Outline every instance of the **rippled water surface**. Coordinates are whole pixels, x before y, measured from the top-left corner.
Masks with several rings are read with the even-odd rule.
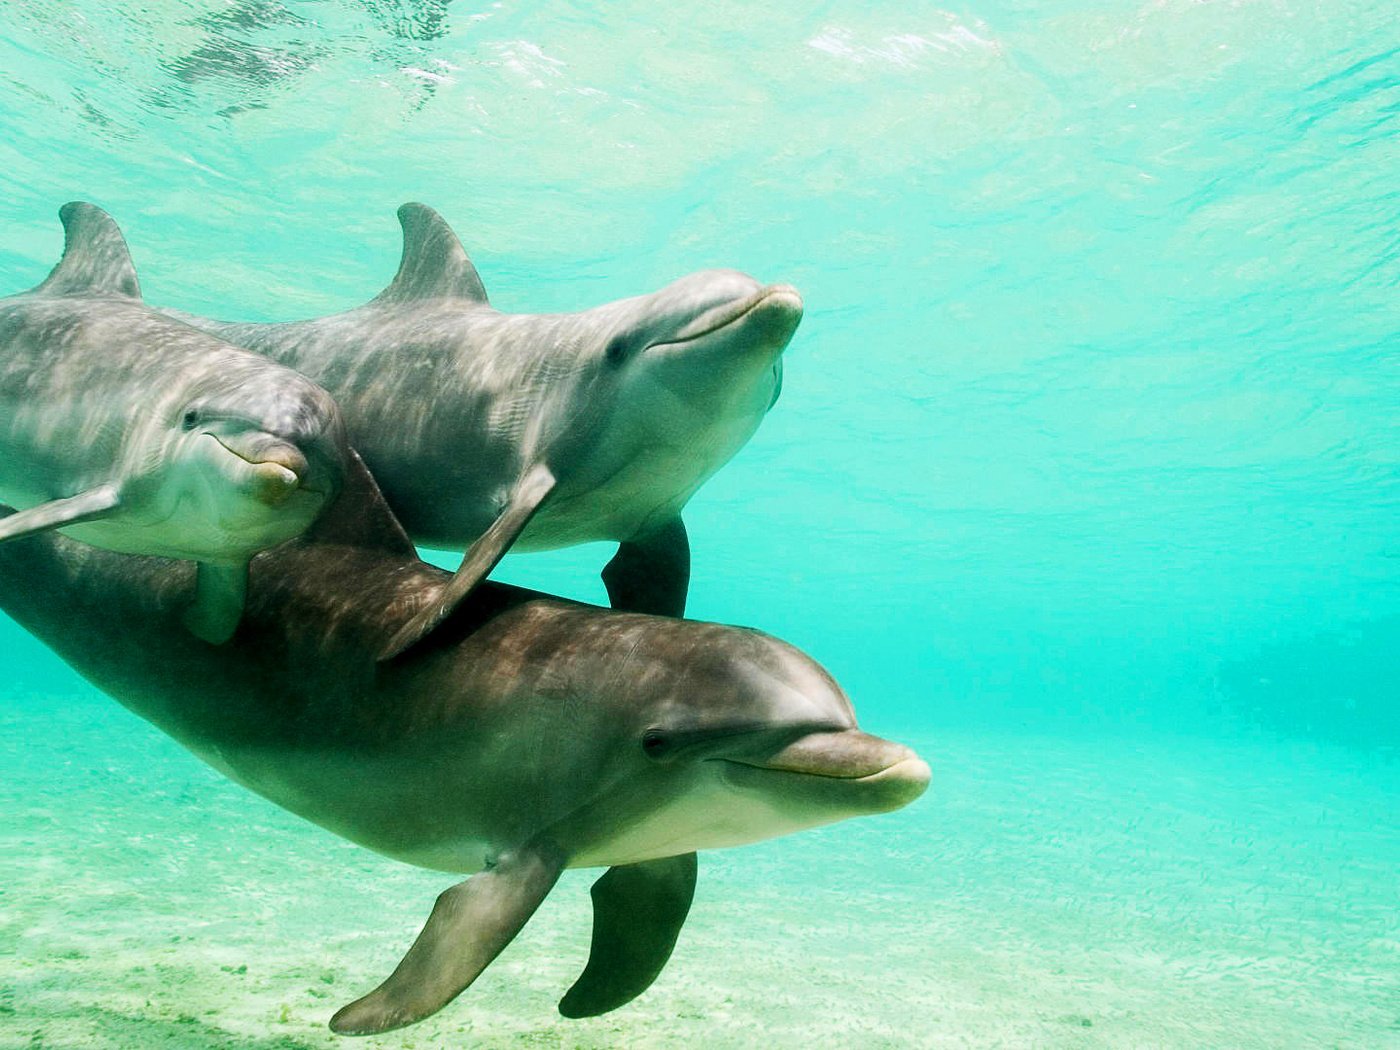
[[[1394,758],[1400,731],[1400,24],[1391,0],[992,0],[944,9],[927,3],[475,4],[447,0],[11,0],[0,12],[0,295],[37,284],[60,253],[59,204],[78,197],[104,205],[126,230],[148,302],[231,318],[292,319],[348,308],[375,296],[398,265],[397,204],[424,200],[456,226],[498,308],[533,312],[582,308],[718,265],[797,285],[807,301],[779,403],[749,446],[698,494],[687,513],[695,554],[691,615],[761,627],[803,646],[835,672],[871,728],[921,743],[948,784],[900,817],[766,848],[756,919],[777,914],[771,886],[841,869],[851,851],[913,850],[891,873],[893,904],[866,928],[897,939],[902,916],[927,949],[861,956],[904,976],[958,944],[1020,944],[1017,968],[987,947],[988,984],[950,991],[951,971],[924,976],[884,1006],[841,1005],[857,1026],[831,1042],[870,1045],[1047,1045],[1228,1045],[1229,989],[1293,1001],[1239,1045],[1382,1046],[1400,1026],[1393,884],[1400,857]],[[1126,1000],[1110,953],[1086,958],[1097,920],[1055,925],[1054,907],[1098,894],[1123,905],[1108,943],[1136,944],[1139,919],[1190,939],[1234,920],[1241,939],[1174,970],[1144,971]],[[68,824],[23,820],[2,857],[20,909],[7,934],[26,962],[9,986],[48,989],[39,861],[81,849]],[[44,735],[51,709],[107,703],[8,621],[0,627],[12,730]],[[44,1006],[0,1042],[155,1039],[120,992],[88,1023],[80,990],[63,999],[70,1027],[48,1028]],[[508,558],[501,576],[598,601],[602,547]],[[1066,867],[1034,885],[1031,921],[967,902],[1014,875],[1017,842]],[[1228,852],[1230,879],[1210,885],[1238,908],[1162,900]],[[677,1039],[745,1042],[737,1027],[660,1013]],[[1303,819],[1353,867],[1288,851]],[[1223,821],[1259,849],[1229,854],[1227,833],[1191,846],[1195,819]],[[16,798],[56,782],[12,753]],[[1079,799],[1097,835],[1059,855]],[[585,1038],[543,1015],[533,1032],[549,1046]],[[824,943],[837,982],[839,938],[862,936],[854,911]],[[673,979],[727,994],[724,974],[693,967]],[[100,722],[92,739],[146,737],[139,722]],[[319,833],[292,829],[286,853],[325,848]],[[587,1046],[640,1038],[640,1029],[598,1029]],[[358,965],[366,976],[397,950],[388,939]],[[1036,830],[1042,782],[1059,831]],[[860,864],[861,893],[879,894],[879,866]],[[269,1018],[245,1014],[236,1038],[254,1040]],[[1198,1029],[1181,1004],[1210,987]],[[293,939],[274,919],[249,944]],[[791,1045],[816,1035],[769,1020]],[[1291,787],[1278,778],[1296,760],[1310,771]],[[1113,1030],[1125,1010],[1157,1025]],[[1016,734],[1060,743],[1021,753]],[[1259,812],[1224,805],[1233,792],[1257,801]],[[956,901],[957,926],[927,925]],[[758,892],[738,878],[722,901]],[[143,797],[138,824],[163,810]],[[189,761],[164,742],[159,761]]]

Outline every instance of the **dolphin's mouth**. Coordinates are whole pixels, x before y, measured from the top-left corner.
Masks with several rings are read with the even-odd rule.
[[[725,760],[766,770],[845,780],[858,780],[878,775],[908,760],[918,761],[914,752],[908,747],[850,728],[805,733],[776,750],[752,755],[725,755]]]
[[[773,751],[722,756],[726,778],[735,787],[771,788],[783,783],[802,791],[804,786],[850,797],[864,797],[877,809],[902,806],[922,794],[931,776],[929,768],[910,748],[852,729],[808,733]]]
[[[233,455],[253,466],[277,465],[299,476],[307,471],[307,460],[292,444],[281,441],[262,441],[247,449],[239,448],[210,431],[207,435],[212,438]]]
[[[911,754],[907,757],[900,758],[886,764],[873,767],[844,768],[792,767],[776,764],[731,758],[718,759],[732,765],[760,771],[797,777],[813,777],[830,780],[857,782],[869,781],[900,770],[913,771],[916,766],[927,766],[924,762]]]
[[[309,483],[311,471],[310,463],[300,450],[288,442],[272,438],[253,439],[245,442],[226,440],[213,432],[206,432],[207,436],[213,439],[226,451],[250,468],[248,479],[257,499],[270,505],[282,502],[295,493],[326,497],[329,493]]]
[[[793,805],[833,813],[875,814],[894,811],[907,805],[925,793],[931,778],[930,766],[911,752],[877,769],[867,767],[860,769],[811,768],[791,769],[722,759],[723,779],[731,788],[771,798],[786,799]]]
[[[706,310],[682,328],[673,338],[650,346],[648,350],[667,349],[695,342],[721,330],[768,306],[776,307],[774,313],[784,313],[793,318],[791,327],[795,328],[802,312],[802,298],[792,285],[779,284],[766,287],[747,297]]]

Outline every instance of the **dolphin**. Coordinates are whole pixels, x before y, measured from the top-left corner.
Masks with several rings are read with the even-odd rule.
[[[333,498],[343,475],[347,447],[337,407],[325,390],[285,367],[165,317],[143,304],[134,268],[120,231],[106,213],[91,204],[73,201],[59,211],[66,235],[63,257],[47,278],[31,291],[0,299],[0,499],[27,508],[0,524],[0,542],[54,528],[108,550],[196,560],[200,565],[186,617],[189,628],[204,641],[223,642],[240,619],[248,561],[256,552],[301,533]]]
[[[416,542],[467,553],[449,587],[386,645],[385,658],[414,645],[490,572],[508,549],[541,550],[606,539],[621,544],[602,574],[613,607],[676,616],[683,615],[691,560],[681,510],[696,490],[746,443],[779,395],[783,352],[801,319],[802,299],[790,285],[764,285],[732,269],[696,272],[648,295],[624,299],[572,314],[505,314],[490,305],[481,279],[451,227],[430,207],[410,202],[397,211],[404,235],[401,263],[392,283],[370,303],[347,312],[306,321],[276,324],[228,323],[168,310],[168,314],[296,369],[327,387],[344,411],[350,440],[381,485],[388,503]]]
[[[340,836],[402,862],[470,877],[441,894],[422,932],[386,982],[333,1015],[330,1027],[343,1034],[375,1034],[422,1020],[462,993],[520,930],[566,868],[608,867],[592,888],[594,925],[588,965],[559,1005],[566,1017],[591,1016],[617,1008],[646,990],[665,965],[688,912],[696,881],[696,850],[739,845],[855,816],[896,810],[924,792],[930,769],[908,748],[861,732],[847,697],[826,671],[799,650],[756,630],[602,609],[490,582],[476,589],[425,643],[389,664],[375,659],[377,648],[438,591],[445,573],[422,562],[363,470],[352,469],[337,503],[303,536],[253,559],[245,620],[228,646],[205,647],[178,627],[178,597],[188,585],[189,564],[101,552],[50,533],[0,547],[0,606],[95,685],[235,781]]]

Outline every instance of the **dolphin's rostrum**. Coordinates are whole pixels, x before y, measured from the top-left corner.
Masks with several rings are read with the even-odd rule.
[[[594,608],[487,582],[425,644],[386,665],[373,654],[441,589],[445,574],[421,562],[356,458],[343,491],[306,535],[253,559],[244,621],[229,645],[203,646],[180,626],[178,608],[191,576],[186,563],[115,555],[48,533],[0,546],[0,606],[92,682],[244,786],[356,843],[412,864],[471,876],[441,895],[422,933],[384,984],[334,1015],[332,1028],[347,1035],[381,1032],[422,1020],[462,993],[519,931],[566,867],[609,867],[593,888],[594,930],[588,965],[559,1005],[572,1018],[613,1010],[645,990],[666,963],[687,914],[695,883],[695,851],[750,842],[845,818],[899,808],[924,791],[930,771],[908,748],[860,732],[847,696],[823,669],[795,648],[754,630]]]
[[[294,368],[324,385],[342,405],[351,443],[361,454],[415,542],[467,552],[456,577],[385,645],[385,657],[414,645],[489,573],[506,551],[548,549],[597,540],[620,542],[603,576],[613,607],[678,616],[683,613],[689,577],[689,546],[680,511],[695,491],[751,437],[781,389],[782,354],[801,317],[802,301],[791,285],[764,285],[732,269],[697,272],[653,293],[570,314],[501,313],[489,304],[482,281],[453,231],[435,211],[420,203],[399,209],[404,238],[401,266],[391,284],[370,303],[347,312],[307,321],[275,324],[226,323],[170,311],[172,315]]]

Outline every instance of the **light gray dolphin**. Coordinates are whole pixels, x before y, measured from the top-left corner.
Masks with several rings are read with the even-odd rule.
[[[26,509],[0,524],[0,542],[53,528],[109,550],[192,559],[200,564],[187,624],[202,639],[220,643],[234,631],[241,612],[248,560],[258,551],[301,533],[332,498],[342,479],[347,451],[337,407],[326,392],[294,371],[158,314],[142,302],[134,268],[120,232],[105,211],[76,201],[61,208],[66,243],[62,259],[44,282],[29,292],[0,299],[0,498]]]
[[[588,964],[559,1007],[570,1018],[607,1012],[644,992],[665,965],[688,912],[696,879],[696,850],[738,845],[850,817],[897,809],[924,792],[930,770],[910,749],[860,732],[849,700],[828,674],[801,651],[754,630],[601,609],[489,582],[476,590],[426,643],[388,664],[373,655],[440,587],[444,573],[420,561],[363,471],[352,470],[341,498],[306,534],[253,560],[245,621],[228,646],[203,646],[178,627],[178,598],[189,585],[189,564],[115,555],[48,534],[0,547],[0,606],[93,683],[239,783],[340,836],[403,862],[472,876],[442,893],[423,930],[390,978],[331,1019],[336,1032],[365,1035],[407,1025],[434,1013],[467,988],[519,931],[567,867],[610,867],[593,887],[594,928]]]
[[[435,211],[419,203],[398,209],[405,238],[399,272],[386,290],[367,305],[332,317],[282,324],[224,323],[168,310],[171,315],[288,365],[323,384],[342,405],[351,443],[362,456],[414,541],[468,552],[450,585],[386,646],[385,657],[411,646],[492,570],[507,549],[540,550],[605,539],[621,543],[603,576],[613,607],[678,616],[683,613],[689,577],[689,545],[680,512],[693,493],[749,439],[779,394],[783,352],[801,318],[802,300],[790,285],[765,286],[733,270],[695,272],[654,293],[575,313],[540,315],[502,313],[489,305],[481,279],[452,230]]]

